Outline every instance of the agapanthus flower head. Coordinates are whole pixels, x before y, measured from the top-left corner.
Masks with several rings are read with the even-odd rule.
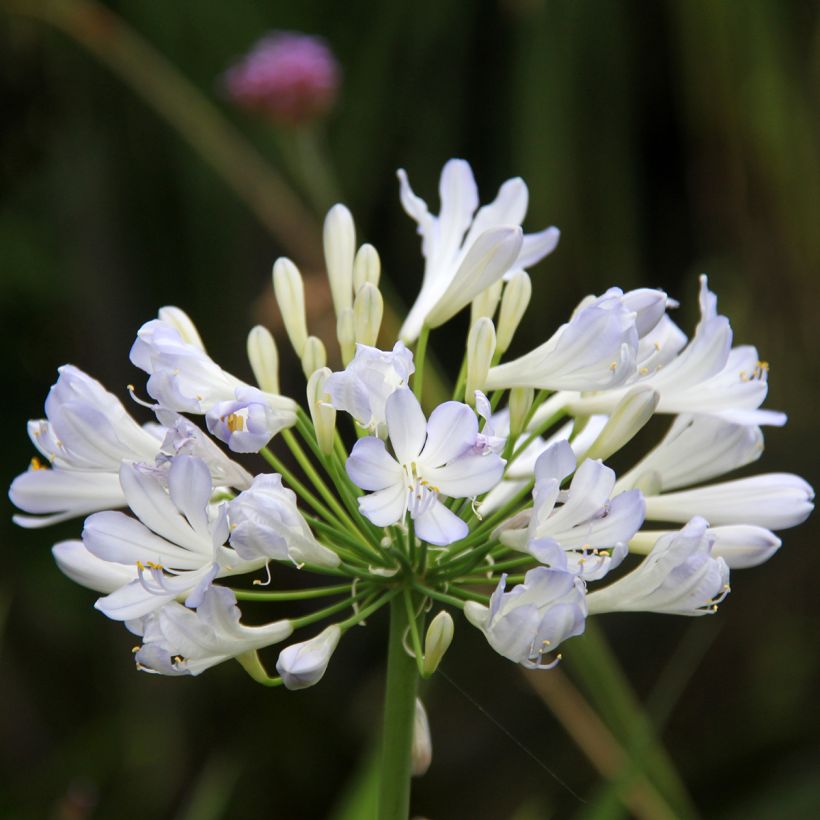
[[[299,690],[319,683],[346,633],[390,606],[392,669],[425,678],[437,672],[458,626],[449,610],[460,610],[499,655],[533,670],[557,664],[559,646],[585,631],[587,619],[625,610],[696,616],[714,612],[729,590],[729,569],[757,566],[781,548],[777,531],[800,523],[813,510],[813,489],[790,472],[716,480],[759,459],[764,442],[761,426],[784,424],[785,415],[762,409],[767,370],[753,347],[732,347],[732,330],[703,278],[700,291],[701,320],[689,341],[666,312],[676,304],[660,290],[612,288],[582,300],[567,321],[533,350],[509,362],[503,359],[532,294],[527,268],[556,247],[557,229],[523,233],[528,188],[517,177],[505,183],[492,203],[479,209],[477,187],[468,163],[452,159],[441,172],[441,213],[433,217],[400,172],[402,204],[418,224],[426,266],[419,294],[398,335],[379,347],[384,311],[378,252],[358,240],[353,215],[340,203],[327,213],[322,238],[343,369],[330,371],[326,342],[310,332],[301,273],[289,259],[274,263],[273,284],[287,336],[306,381],[301,403],[280,393],[278,348],[271,332],[258,325],[248,336],[247,352],[255,386],[227,372],[210,357],[193,322],[180,308],[166,307],[138,330],[130,360],[147,374],[145,405],[156,420],[140,426],[116,397],[76,367],[64,366],[46,402],[46,419],[29,422],[29,432],[40,456],[10,487],[22,526],[40,526],[87,514],[81,540],[60,541],[52,552],[65,575],[100,594],[95,608],[143,637],[135,653],[138,669],[169,675],[195,675],[233,658],[259,683]],[[431,402],[428,348],[437,344],[437,328],[470,304],[460,376]],[[635,444],[655,414],[676,416],[663,439],[618,479],[608,459]],[[238,87],[262,81],[284,39],[265,43],[234,76]],[[414,760],[419,773],[430,763],[431,748],[426,713],[418,702]],[[259,652],[309,627],[310,632],[282,649],[271,677]],[[266,604],[288,607],[298,601],[306,614],[260,622]],[[253,627],[243,623],[239,606],[254,608]],[[444,608],[424,628],[433,605]],[[231,452],[248,454],[241,466]]]
[[[298,32],[276,31],[259,40],[251,50],[226,71],[223,77],[224,89],[236,105],[265,116],[279,125],[294,126],[304,125],[328,113],[336,101],[341,80],[341,67],[323,38]]]

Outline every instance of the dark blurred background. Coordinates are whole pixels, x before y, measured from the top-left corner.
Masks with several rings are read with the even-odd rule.
[[[324,35],[344,68],[342,95],[321,136],[362,237],[380,249],[386,276],[407,304],[415,296],[422,266],[414,226],[399,207],[395,168],[406,167],[415,189],[435,210],[437,178],[444,160],[457,155],[471,161],[485,202],[508,176],[521,175],[530,186],[529,230],[557,224],[563,233],[557,252],[533,271],[534,297],[517,348],[537,342],[561,322],[582,295],[609,287],[661,286],[683,303],[677,319],[689,333],[697,320],[696,276],[705,270],[740,343],[754,342],[771,365],[769,406],[789,412],[787,428],[766,430],[767,451],[757,470],[798,472],[816,484],[820,241],[820,6],[810,0],[669,0],[657,3],[578,0],[330,2],[122,2],[106,6],[165,58],[284,175],[282,143],[269,124],[229,106],[217,78],[234,59],[271,28]],[[179,304],[195,319],[213,357],[247,379],[245,333],[258,320],[279,327],[268,280],[273,259],[286,252],[311,271],[319,247],[276,230],[278,200],[268,221],[212,166],[205,127],[195,148],[122,75],[120,29],[84,3],[0,0],[0,334],[5,388],[3,481],[8,484],[34,454],[25,435],[25,419],[38,416],[58,364],[77,363],[124,398],[126,383],[140,379],[126,359],[136,329],[164,304]],[[95,595],[65,580],[51,561],[49,545],[79,532],[79,521],[36,533],[12,527],[9,504],[2,517],[3,569],[0,575],[0,816],[12,818],[356,818],[358,809],[338,809],[366,772],[380,718],[385,623],[379,617],[344,640],[320,686],[297,694],[257,687],[232,663],[194,679],[165,679],[134,673],[129,634],[91,609]],[[733,592],[715,619],[613,616],[601,624],[639,697],[675,705],[662,738],[701,816],[726,820],[820,817],[820,677],[817,524],[782,533],[784,547],[766,566],[733,574]],[[425,690],[434,741],[434,766],[415,788],[414,811],[430,818],[623,817],[599,773],[515,667],[490,650],[476,631],[460,622],[444,667],[451,678],[586,802],[582,803],[522,751],[459,691],[439,676]],[[279,331],[286,383],[301,391],[299,372]],[[311,326],[320,327],[327,304],[317,284]],[[439,357],[452,370],[458,353],[440,337]]]

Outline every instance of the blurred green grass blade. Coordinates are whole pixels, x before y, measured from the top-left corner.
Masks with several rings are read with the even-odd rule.
[[[657,737],[654,729],[616,659],[595,624],[588,621],[586,631],[582,637],[573,641],[572,652],[565,653],[565,662],[618,740],[627,747],[645,749],[644,772],[680,818],[696,818],[698,813],[674,765]]]
[[[380,756],[372,749],[363,760],[358,770],[343,793],[337,805],[328,817],[328,820],[376,820],[379,782],[379,768]]]
[[[175,820],[219,820],[232,817],[230,806],[233,793],[240,775],[240,764],[241,756],[228,756],[223,752],[216,753],[207,761],[195,783],[192,792],[176,816]]]

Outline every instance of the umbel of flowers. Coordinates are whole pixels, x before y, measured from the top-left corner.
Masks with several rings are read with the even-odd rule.
[[[721,480],[763,454],[763,427],[783,425],[785,415],[760,408],[767,394],[767,366],[752,346],[737,346],[704,276],[700,283],[700,321],[689,338],[669,316],[675,305],[661,290],[609,291],[584,297],[566,322],[532,352],[503,360],[530,299],[530,269],[556,248],[557,229],[524,234],[528,189],[520,178],[505,182],[492,202],[482,207],[468,163],[452,159],[441,172],[439,214],[434,216],[399,171],[401,204],[417,225],[424,262],[422,287],[395,340],[383,336],[379,256],[371,245],[358,246],[351,214],[337,204],[324,221],[324,249],[344,369],[330,372],[324,343],[307,328],[302,277],[290,259],[277,260],[272,279],[288,338],[307,380],[304,404],[279,393],[277,345],[264,326],[249,331],[247,350],[255,385],[229,374],[210,358],[192,321],[180,308],[166,307],[138,330],[130,361],[147,375],[146,403],[155,418],[141,426],[116,396],[75,366],[64,365],[45,402],[45,419],[29,422],[29,435],[39,454],[10,487],[19,525],[32,528],[84,516],[81,538],[55,544],[54,557],[65,575],[100,594],[94,607],[138,636],[134,656],[138,670],[168,675],[195,675],[233,658],[261,684],[299,689],[317,684],[352,629],[389,607],[390,628],[380,818],[406,817],[413,749],[430,751],[426,715],[416,699],[416,680],[433,674],[455,633],[452,613],[482,632],[492,650],[530,669],[549,669],[558,662],[560,644],[583,632],[588,618],[622,610],[697,616],[713,613],[729,591],[730,570],[764,563],[781,545],[775,532],[801,523],[812,509],[813,490],[800,477],[779,472]],[[472,312],[462,365],[449,399],[423,408],[426,352],[431,333],[466,308]],[[619,478],[607,463],[656,413],[670,418],[665,436]],[[322,601],[310,613],[252,626],[243,623],[240,603],[261,623],[265,602]],[[273,644],[280,647],[272,676],[257,653]],[[251,474],[230,453],[259,454],[258,473]]]

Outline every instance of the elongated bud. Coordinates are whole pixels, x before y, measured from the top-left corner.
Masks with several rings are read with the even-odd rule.
[[[355,354],[356,337],[354,311],[352,307],[344,310],[338,315],[337,322],[337,337],[340,347],[342,360],[345,367],[350,362]]]
[[[352,307],[353,287],[353,268],[355,248],[355,228],[351,213],[344,205],[338,204],[330,209],[325,219],[323,233],[325,261],[334,307],[337,317],[345,310]]]
[[[383,299],[378,287],[370,283],[364,283],[357,291],[353,306],[355,329],[355,342],[374,347],[377,341],[383,314]]]
[[[309,336],[305,343],[301,359],[302,366],[305,377],[308,378],[317,370],[324,367],[327,359],[324,345],[319,337]]]
[[[533,404],[535,392],[533,388],[525,387],[515,387],[510,390],[509,399],[510,429],[510,436],[512,441],[516,441],[523,431],[526,418]]]
[[[302,278],[298,269],[291,260],[283,257],[276,261],[273,268],[273,285],[275,295],[291,345],[298,356],[302,357],[307,337],[307,327],[305,307],[304,288]]]
[[[530,278],[526,271],[519,270],[509,279],[504,290],[498,320],[496,349],[499,354],[506,352],[521,321],[531,299],[532,287]]]
[[[428,718],[421,700],[416,697],[412,744],[411,749],[411,770],[412,776],[417,777],[423,776],[430,767],[432,760],[432,744]]]
[[[330,396],[324,392],[324,385],[326,380],[331,374],[330,368],[323,367],[318,369],[309,377],[307,385],[307,399],[310,413],[314,426],[320,450],[326,455],[330,455],[333,449],[336,415],[336,410],[330,402]]]
[[[499,280],[483,291],[473,300],[471,307],[471,325],[475,323],[479,318],[486,317],[492,319],[498,306],[504,284],[502,279]]]
[[[354,293],[357,293],[363,284],[368,283],[378,286],[381,273],[381,266],[380,257],[375,247],[367,243],[361,246],[356,254],[354,261],[353,274],[353,287]]]
[[[492,321],[485,317],[478,320],[471,328],[468,336],[467,349],[467,374],[465,392],[465,402],[473,406],[475,390],[483,391],[495,349],[496,341],[496,335]]]
[[[451,643],[454,635],[454,623],[451,615],[443,609],[434,617],[429,626],[425,637],[423,663],[423,674],[427,678],[434,673]]]
[[[187,314],[180,308],[173,306],[164,306],[158,310],[158,318],[162,321],[171,326],[178,332],[184,341],[195,346],[204,351],[205,348],[201,338],[193,322]]]
[[[523,235],[520,227],[501,227],[488,230],[479,236],[471,245],[447,289],[425,319],[425,324],[431,328],[435,328],[446,322],[467,305],[479,294],[501,278],[512,266],[520,253]]]
[[[323,677],[331,657],[341,637],[341,628],[334,623],[312,639],[286,647],[280,654],[276,664],[276,668],[281,677],[286,688],[293,690],[303,689],[316,684]]]
[[[272,334],[264,326],[256,325],[249,333],[247,341],[247,354],[257,383],[263,391],[279,394],[278,363],[278,351]]]
[[[585,455],[588,458],[605,459],[620,449],[633,438],[652,416],[658,404],[660,396],[658,392],[647,386],[636,386],[627,393],[616,406],[609,419]]]

